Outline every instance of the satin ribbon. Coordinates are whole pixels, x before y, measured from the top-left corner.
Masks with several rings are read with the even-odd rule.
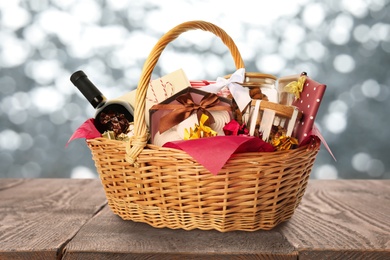
[[[242,112],[251,101],[251,98],[249,94],[249,89],[239,84],[244,82],[245,76],[245,68],[241,68],[234,72],[228,80],[222,77],[218,77],[215,83],[199,88],[204,91],[214,93],[218,93],[222,88],[227,87],[232,95],[240,110]]]
[[[219,97],[215,94],[211,93],[207,93],[202,99],[199,104],[195,104],[190,93],[187,93],[180,96],[175,100],[181,104],[158,104],[154,105],[151,109],[172,109],[172,111],[161,118],[159,124],[159,132],[162,133],[169,129],[178,124],[189,117],[193,112],[197,112],[198,121],[200,121],[202,114],[208,115],[208,120],[203,124],[208,125],[214,123],[214,118],[208,110],[213,111],[231,110],[231,106],[217,106],[220,102]]]
[[[296,99],[298,99],[300,98],[300,94],[303,90],[304,84],[306,80],[306,76],[300,76],[298,80],[299,81],[293,81],[288,84],[284,87],[284,91],[291,93],[295,95]]]

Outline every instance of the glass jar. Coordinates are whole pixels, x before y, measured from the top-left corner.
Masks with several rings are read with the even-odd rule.
[[[273,75],[255,72],[246,72],[244,81],[241,85],[248,88],[253,89],[259,88],[264,95],[266,96],[265,100],[276,103],[278,103],[278,93],[276,87],[276,85],[277,77]],[[226,79],[230,78],[231,74],[225,76]],[[253,97],[253,95],[250,96]]]
[[[285,76],[278,79],[278,87],[279,99],[279,103],[283,105],[291,106],[293,102],[295,99],[295,95],[284,90],[285,86],[294,81],[298,81],[298,80],[300,76],[298,73],[297,75]]]
[[[273,75],[254,72],[249,72],[245,73],[245,79],[243,84],[242,85],[251,89],[255,88],[259,88],[261,90],[262,94],[266,96],[267,97],[263,99],[266,99],[271,102],[278,103],[278,94],[276,88],[276,83],[277,77]]]
[[[250,89],[250,95],[252,99],[259,99],[268,101],[278,103],[278,93],[276,87],[276,83],[277,77],[273,75],[256,72],[246,72],[244,81],[241,85]],[[236,121],[240,123],[248,123],[250,116],[250,106],[243,111],[236,110],[233,102],[233,113]],[[226,75],[225,78],[229,79],[232,75]],[[262,92],[258,91],[255,91],[259,89]]]

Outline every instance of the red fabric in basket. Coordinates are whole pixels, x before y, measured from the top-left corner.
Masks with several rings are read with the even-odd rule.
[[[271,145],[256,137],[250,136],[217,136],[215,137],[203,138],[190,140],[167,142],[163,147],[173,148],[185,151],[199,163],[201,164],[214,175],[217,175],[218,173],[226,163],[232,154],[246,152],[270,152],[274,151],[274,147]]]
[[[91,118],[87,120],[72,134],[72,135],[66,144],[66,148],[70,142],[75,139],[80,138],[93,139],[99,137],[101,137],[101,133],[97,130],[94,124],[94,120],[95,119]]]

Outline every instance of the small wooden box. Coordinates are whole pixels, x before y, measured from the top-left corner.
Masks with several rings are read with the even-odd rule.
[[[292,136],[296,125],[297,121],[301,119],[302,115],[301,111],[297,107],[293,106],[288,106],[266,101],[254,99],[251,103],[249,124],[248,124],[250,135],[255,136],[260,136],[261,132],[263,141],[268,141],[271,131],[273,126],[280,126],[286,130],[286,136]]]

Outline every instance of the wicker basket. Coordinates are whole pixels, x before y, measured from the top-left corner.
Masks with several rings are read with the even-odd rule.
[[[210,23],[202,21],[191,21],[176,26],[160,38],[145,62],[137,92],[137,101],[134,118],[135,136],[130,142],[116,141],[103,138],[89,139],[87,143],[92,152],[92,156],[104,188],[109,205],[113,212],[125,220],[130,220],[147,223],[154,227],[161,228],[166,227],[174,229],[179,228],[189,230],[198,228],[204,230],[215,229],[222,232],[236,230],[253,231],[261,229],[271,229],[278,224],[291,218],[303,195],[319,148],[319,144],[307,146],[292,150],[267,153],[245,153],[233,155],[217,176],[213,175],[186,153],[179,150],[159,147],[147,144],[148,134],[145,122],[145,100],[147,88],[154,68],[162,52],[168,43],[177,38],[182,33],[195,28],[211,32],[218,36],[229,49],[237,68],[243,68],[244,64],[237,48],[232,39],[220,28]]]

